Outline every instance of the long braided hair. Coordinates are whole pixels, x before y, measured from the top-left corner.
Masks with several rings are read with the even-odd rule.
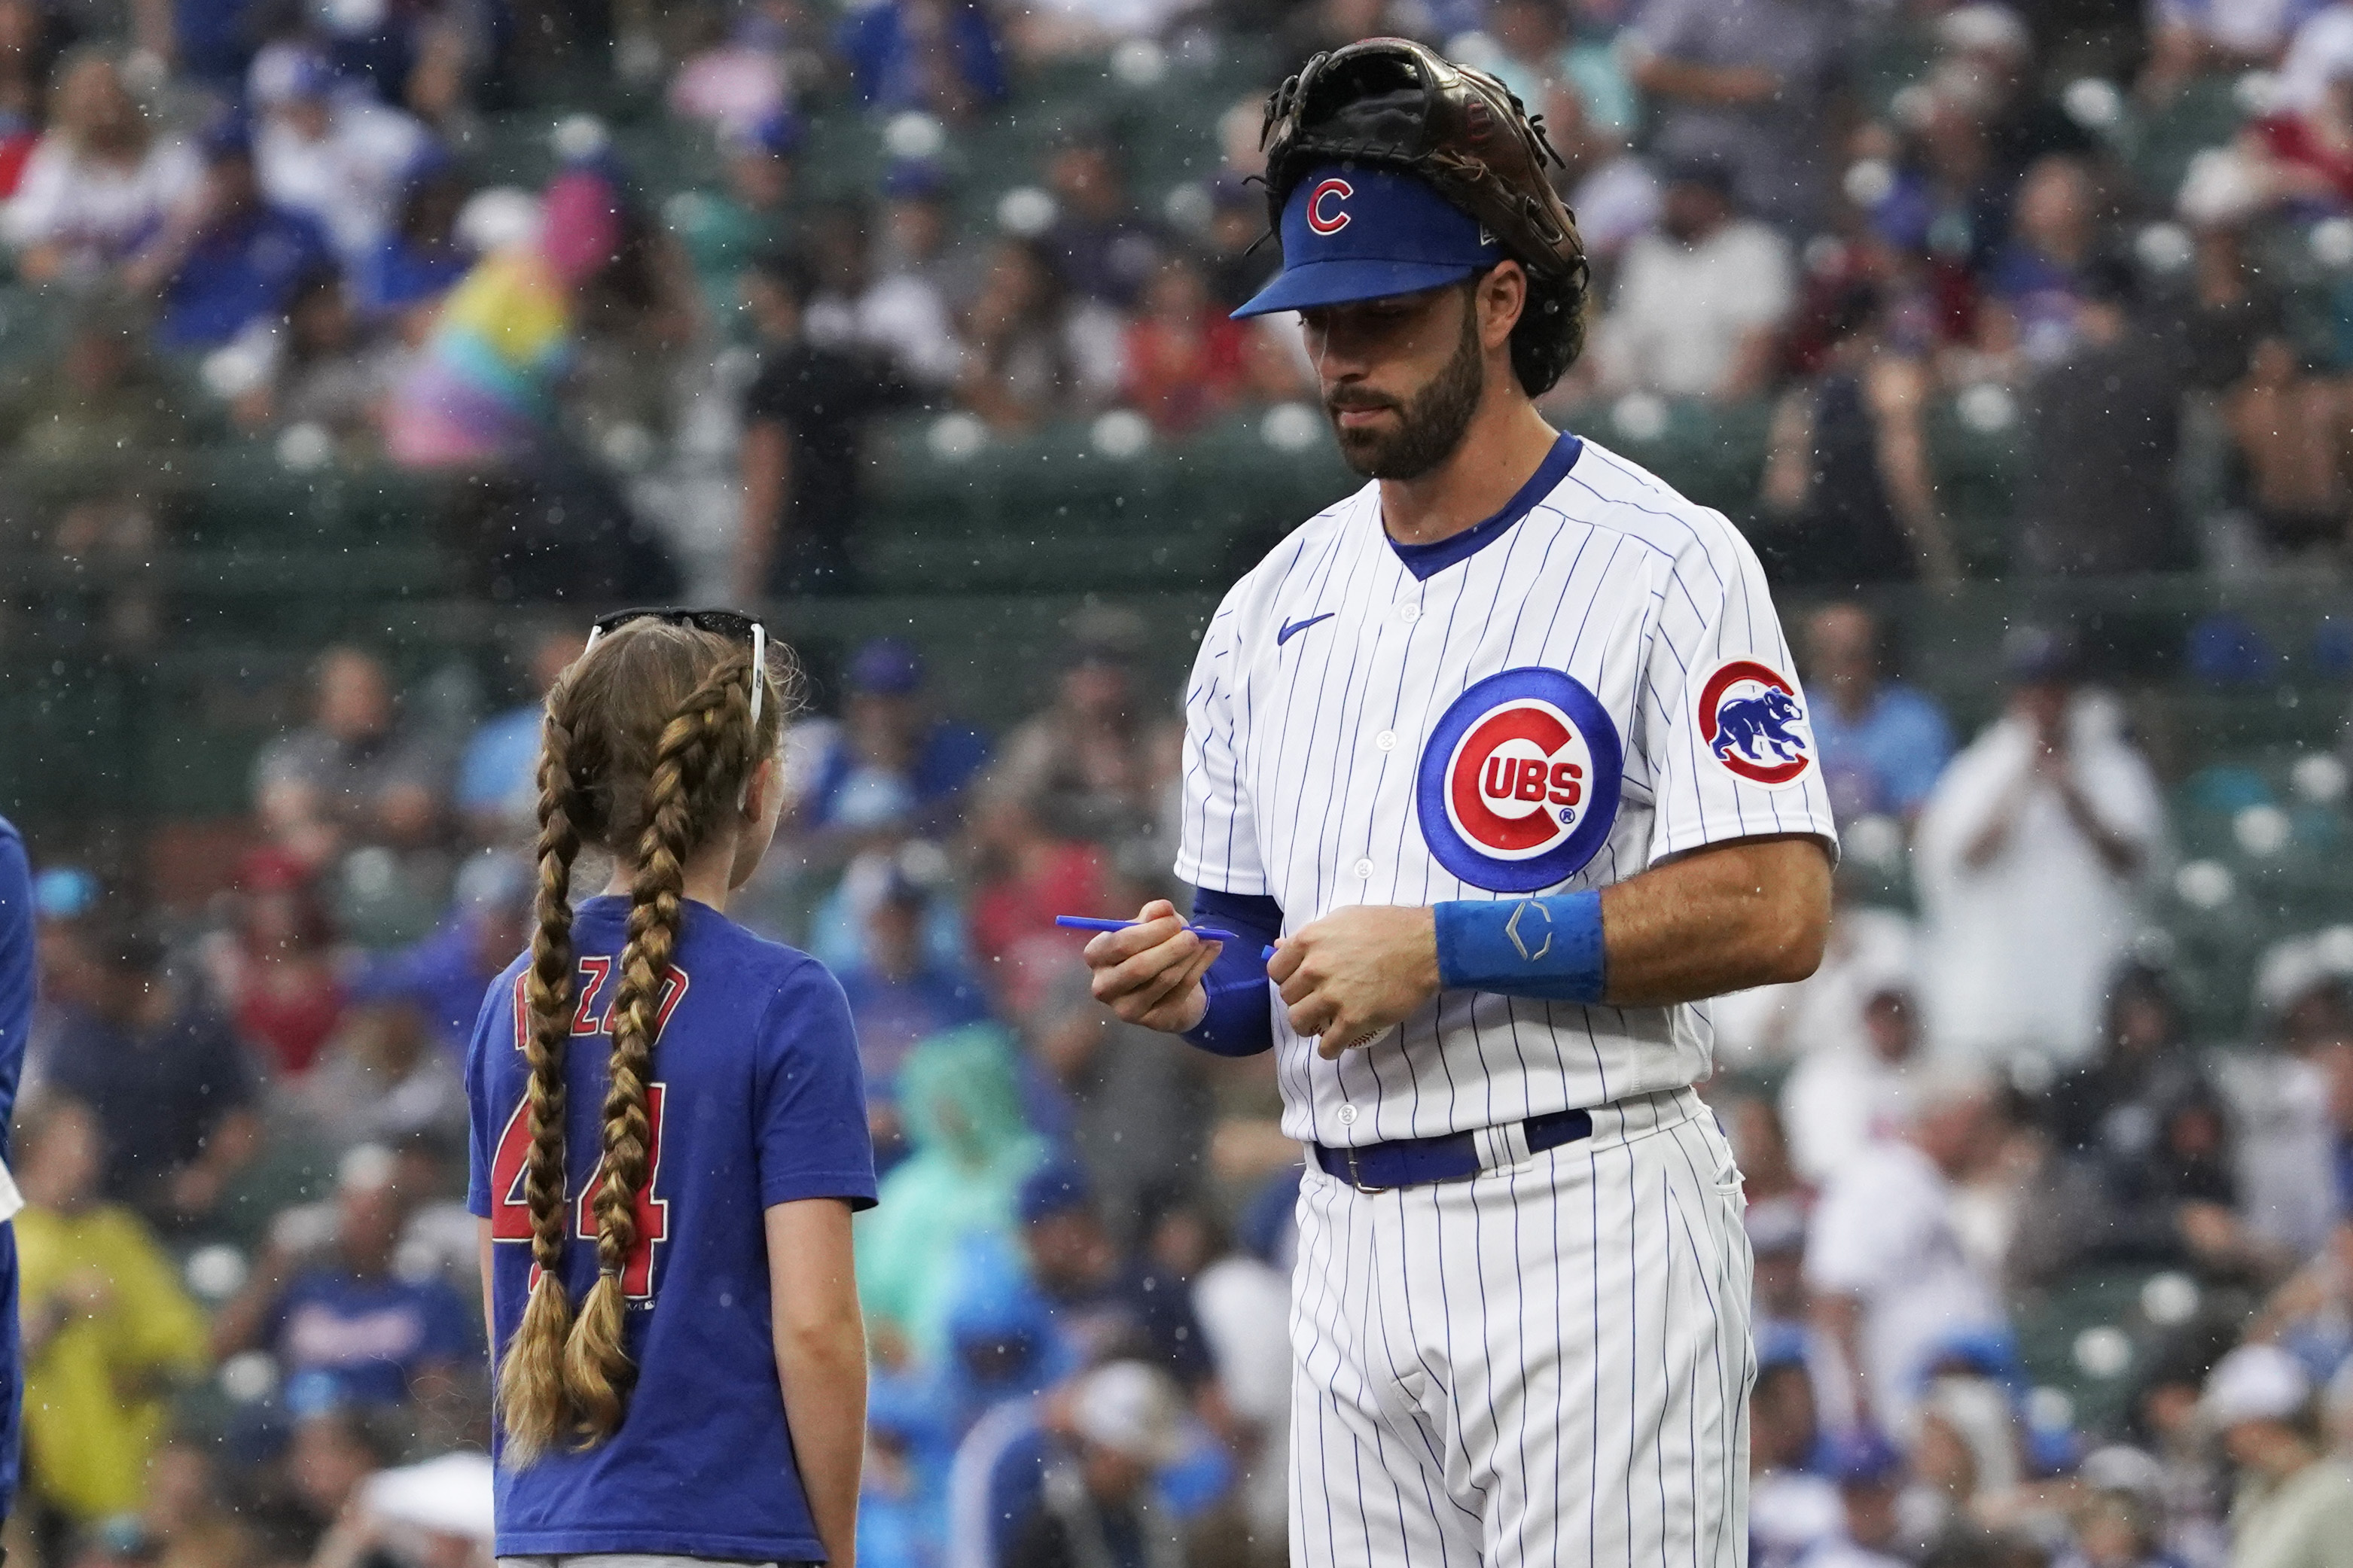
[[[618,1429],[637,1372],[623,1342],[627,1301],[621,1273],[638,1237],[637,1196],[647,1183],[651,1139],[649,1101],[655,1039],[681,922],[685,863],[724,823],[760,762],[776,753],[783,715],[798,684],[788,657],[778,647],[756,678],[765,684],[759,720],[753,719],[751,649],[715,634],[653,619],[630,622],[601,639],[559,679],[547,700],[539,770],[537,921],[526,977],[529,1150],[522,1185],[532,1222],[533,1283],[521,1321],[498,1371],[498,1400],[510,1464],[526,1464],[569,1436],[589,1447]],[[575,1015],[571,893],[572,868],[584,846],[605,848],[631,869],[629,914],[610,1020],[609,1084],[602,1109],[601,1157],[589,1194],[599,1275],[576,1313],[562,1276],[573,1205],[566,1201],[565,1061]]]

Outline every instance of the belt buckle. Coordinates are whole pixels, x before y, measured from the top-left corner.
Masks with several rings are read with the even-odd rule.
[[[1349,1184],[1357,1193],[1365,1194],[1377,1194],[1390,1190],[1389,1188],[1366,1184],[1360,1177],[1358,1165],[1356,1146],[1345,1146],[1343,1151]]]

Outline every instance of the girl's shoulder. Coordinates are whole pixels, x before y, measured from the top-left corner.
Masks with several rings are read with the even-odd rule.
[[[730,1016],[765,1016],[780,1025],[797,1025],[788,1033],[825,1022],[837,1013],[847,1019],[848,1003],[837,978],[818,959],[787,943],[760,934],[717,911],[697,904],[675,963],[686,973],[691,994],[701,991],[707,1003],[717,1001]]]
[[[796,977],[805,980],[828,973],[818,960],[788,943],[761,934],[723,912],[699,903],[690,902],[687,940],[709,965],[714,959],[731,970],[770,984]]]

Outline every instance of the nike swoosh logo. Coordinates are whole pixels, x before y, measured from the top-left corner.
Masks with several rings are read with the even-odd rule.
[[[1285,624],[1279,630],[1277,638],[1278,647],[1292,637],[1324,619],[1331,618],[1336,612],[1326,612],[1298,621]]]

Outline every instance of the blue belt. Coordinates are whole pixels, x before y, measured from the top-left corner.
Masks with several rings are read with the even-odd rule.
[[[1424,1138],[1387,1141],[1356,1148],[1311,1144],[1319,1168],[1326,1174],[1348,1184],[1360,1192],[1374,1193],[1402,1187],[1462,1180],[1477,1175],[1482,1168],[1474,1132],[1465,1132]],[[1594,1128],[1590,1112],[1578,1109],[1535,1116],[1520,1124],[1531,1155],[1591,1136]]]

